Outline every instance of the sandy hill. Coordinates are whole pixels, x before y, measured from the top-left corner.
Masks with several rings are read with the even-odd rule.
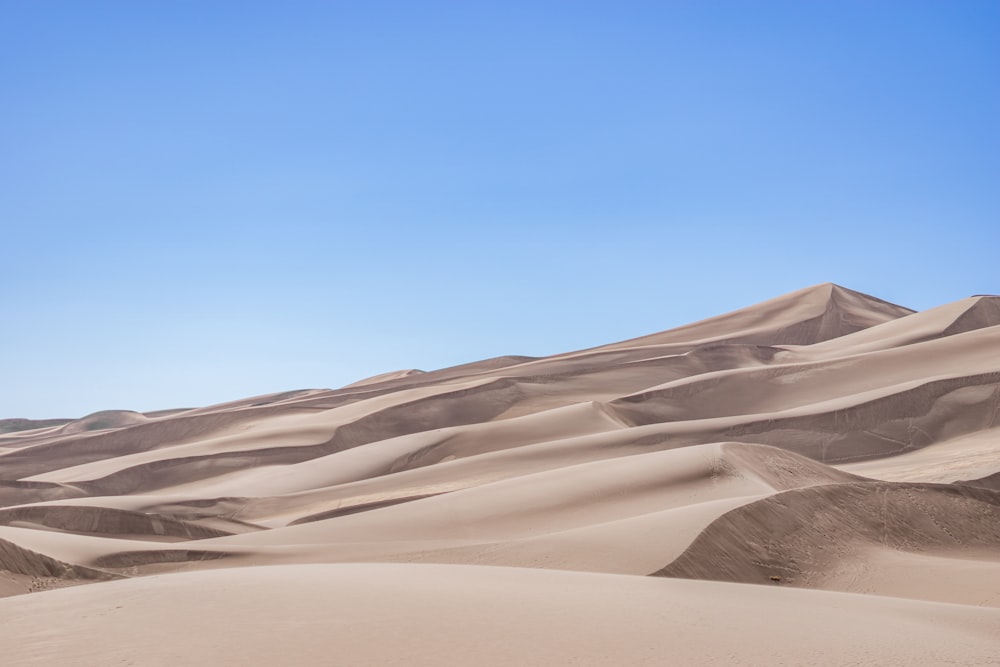
[[[620,343],[542,358],[506,356],[434,371],[398,370],[340,388],[282,392],[199,408],[153,412],[105,411],[76,420],[0,421],[0,585],[0,637],[11,665],[328,664],[333,654],[343,664],[996,664],[1000,643],[1000,297],[978,296],[918,312],[826,283],[690,325]]]

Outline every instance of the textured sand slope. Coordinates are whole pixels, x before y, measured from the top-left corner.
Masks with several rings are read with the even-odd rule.
[[[856,482],[811,487],[783,492],[737,507],[712,522],[680,557],[655,573],[664,576],[766,584],[775,575],[786,585],[909,596],[964,603],[1000,605],[1000,492],[950,485]],[[910,592],[888,577],[901,562],[917,573],[922,563],[928,568],[920,577],[926,584]],[[946,559],[977,561],[973,571],[977,586],[956,586],[957,577],[969,584],[969,573],[959,566],[949,575]]]
[[[1000,428],[988,428],[974,431],[935,443],[925,448],[915,450],[892,457],[838,466],[842,469],[863,476],[892,481],[930,482],[949,483],[960,481],[974,481],[993,476],[1000,472]]]

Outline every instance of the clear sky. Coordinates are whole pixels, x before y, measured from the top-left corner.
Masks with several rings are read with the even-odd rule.
[[[828,280],[918,309],[1000,289],[1000,3],[959,1],[531,2],[407,2],[0,0],[0,300],[0,417],[72,417],[103,409],[153,409],[201,405],[287,389],[338,386],[375,373],[414,366],[426,370],[503,354],[548,355],[659,331]]]

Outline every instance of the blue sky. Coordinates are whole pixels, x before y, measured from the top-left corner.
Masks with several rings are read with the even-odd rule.
[[[5,0],[0,5],[0,218],[3,234],[0,417],[80,416],[103,408],[144,410],[205,404],[293,388],[337,386],[397,367],[431,369],[503,354],[549,355],[666,329],[828,280],[918,309],[1000,289],[1000,39],[1000,4],[993,2],[402,2]]]

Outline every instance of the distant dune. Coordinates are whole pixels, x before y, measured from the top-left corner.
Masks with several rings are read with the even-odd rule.
[[[482,664],[996,664],[1000,642],[1000,296],[975,296],[920,312],[826,283],[680,328],[605,346],[541,358],[504,356],[446,369],[390,372],[340,388],[283,392],[200,408],[152,412],[104,411],[76,420],[0,420],[0,631],[6,665]]]

